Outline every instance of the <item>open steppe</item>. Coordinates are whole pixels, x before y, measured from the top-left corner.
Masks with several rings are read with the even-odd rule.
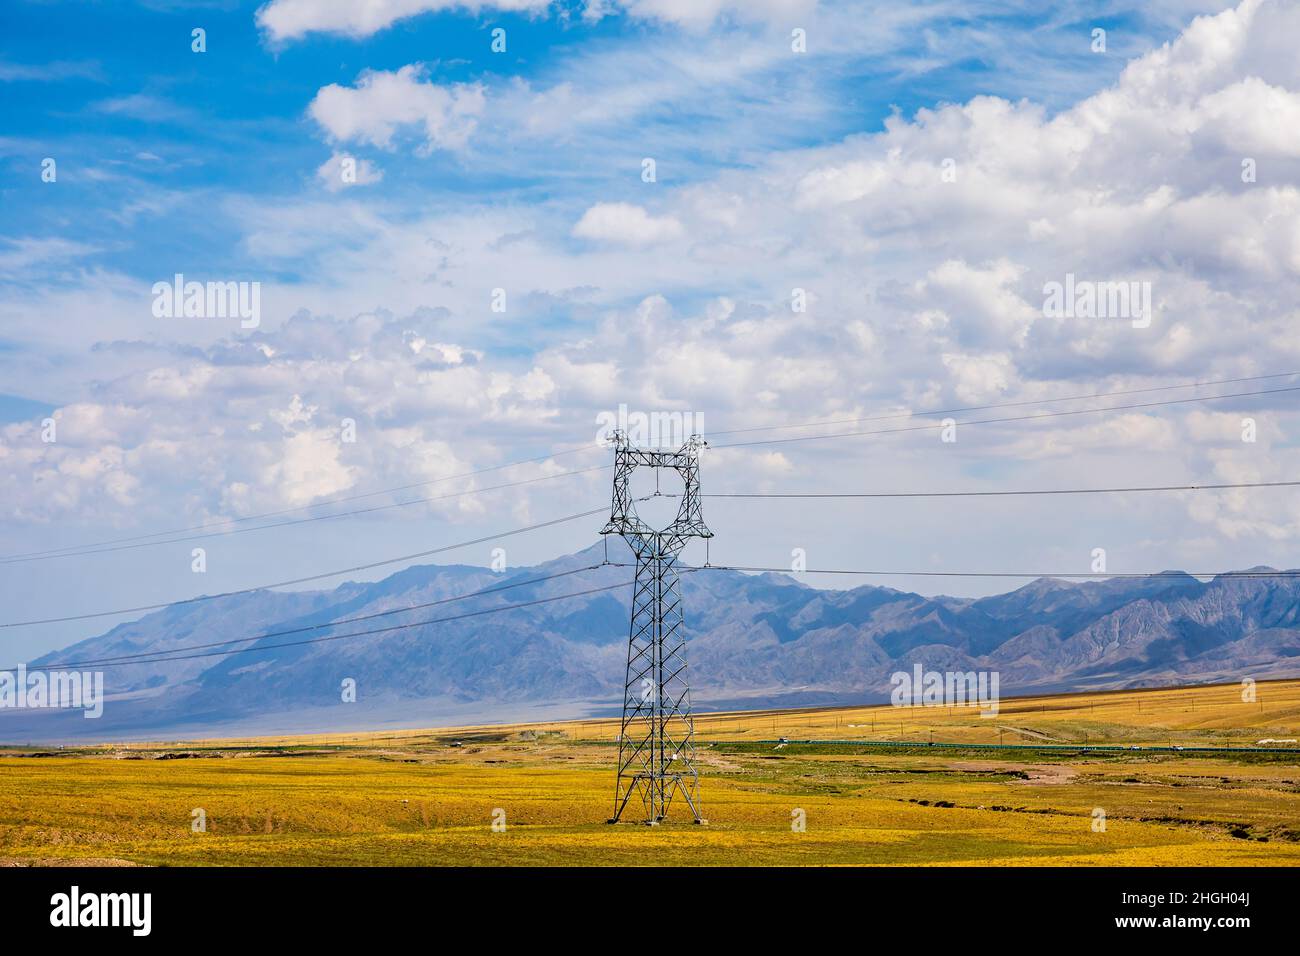
[[[119,862],[149,865],[585,865],[832,864],[915,865],[1235,865],[1300,863],[1300,745],[1288,741],[1300,737],[1300,680],[1259,683],[1250,702],[1237,685],[1003,700],[997,717],[981,717],[977,709],[884,707],[702,715],[697,721],[700,798],[709,825],[611,826],[616,724],[598,720],[364,734],[133,744],[55,751],[14,748],[0,753],[0,864]],[[1260,746],[1294,752],[1250,752]],[[199,810],[206,830],[194,833]]]

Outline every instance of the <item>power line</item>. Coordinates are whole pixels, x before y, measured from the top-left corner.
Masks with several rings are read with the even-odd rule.
[[[91,665],[109,667],[163,663],[213,657],[229,657],[235,654],[253,653],[369,636],[476,617],[545,604],[628,587],[634,581],[620,581],[580,591],[473,611],[444,618],[435,618],[377,628],[278,644],[194,654],[178,653],[243,643],[347,623],[420,609],[426,605],[413,605],[362,617],[338,620],[329,623],[231,640],[118,657],[108,657],[28,667],[29,671]],[[803,574],[964,576],[1007,578],[1179,578],[1186,575],[1195,578],[1296,578],[1300,571],[1248,571],[1202,572],[1167,571],[1149,572],[1086,572],[1058,574],[1038,571],[868,571],[857,568],[808,568]],[[626,562],[608,562],[548,576],[435,601],[429,605],[463,600],[512,587],[521,587],[601,567],[635,567]],[[699,571],[774,572],[790,575],[790,568],[742,566],[738,564],[704,564],[700,566],[679,568],[682,575]]]
[[[266,525],[252,528],[187,537],[188,533],[284,515],[305,510],[369,498],[539,462],[562,456],[602,448],[597,444],[584,444],[529,458],[457,474],[365,493],[322,500],[311,504],[216,521],[170,530],[39,551],[0,556],[0,564],[120,551],[242,532],[287,526],[313,521],[347,517],[413,504],[449,499],[594,471],[601,467],[577,470],[443,496],[422,498],[383,506]],[[1274,379],[1298,375],[1300,372],[1282,373],[1105,392],[1083,395],[991,404],[882,416],[780,425],[760,426],[711,432],[713,436],[913,418],[919,415],[935,415],[1081,400]],[[879,434],[920,429],[907,428],[845,434]],[[749,442],[718,445],[712,447],[738,447],[769,442]],[[1205,400],[1234,396],[1206,396]],[[777,439],[770,442],[801,440],[805,439]],[[170,538],[180,535],[172,540],[151,541],[158,538]],[[812,438],[841,436],[807,436]],[[1020,417],[1006,421],[1025,420]],[[1179,401],[1202,400],[1194,398]]]
[[[875,576],[903,576],[989,578],[1059,578],[1106,579],[1116,578],[1137,579],[1168,577],[1279,578],[1300,578],[1300,570],[1289,570],[1206,572],[1165,571],[1155,572],[1070,572],[1048,571],[930,571],[839,569],[806,569],[796,572],[788,567],[770,567],[723,565],[710,563],[689,570],[721,570],[742,572],[796,574],[825,574]],[[633,567],[628,564],[615,564],[620,567]]]
[[[336,498],[276,511],[267,511],[259,515],[250,515],[202,524],[196,524],[189,528],[179,528],[172,531],[157,531],[149,535],[138,535],[80,545],[70,545],[66,548],[54,548],[42,551],[28,551],[24,554],[11,554],[0,556],[0,565],[20,561],[38,561],[45,558],[60,558],[78,554],[99,554],[101,551],[90,551],[85,549],[100,548],[107,550],[130,550],[123,548],[107,548],[107,545],[120,545],[135,541],[147,541],[151,538],[184,535],[192,531],[202,531],[206,528],[217,528],[227,524],[238,524],[304,510],[331,505],[398,492],[423,485],[436,484],[440,481],[448,481],[512,467],[572,453],[583,449],[570,449],[540,458],[531,458],[476,471],[466,472],[462,475],[451,475],[414,484],[351,496],[346,498]],[[447,498],[458,498],[505,488],[514,488],[518,485],[534,484],[538,481],[548,481],[571,475],[580,475],[606,467],[602,465],[592,468],[581,468],[581,470],[560,472],[555,475],[545,475],[501,485],[494,485],[489,488],[478,488],[431,498],[416,498],[411,501],[396,502],[391,505],[383,505],[369,509],[347,511],[332,515],[317,515],[307,518],[275,524],[266,524],[256,528],[243,528],[238,531],[260,531],[264,528],[278,528],[288,524],[299,524],[332,518],[347,518],[352,515],[366,514],[370,511],[380,511],[394,507],[402,507],[428,501],[442,501]],[[173,540],[156,542],[156,544],[174,544],[178,541],[193,541],[195,537],[178,537]],[[219,532],[200,537],[215,537],[235,532]],[[135,545],[141,548],[149,545]],[[595,445],[583,447],[600,447]]]
[[[764,499],[840,499],[985,497],[1063,495],[1188,491],[1204,491],[1255,488],[1291,487],[1300,486],[1300,481],[1277,481],[1273,482],[1253,482],[1089,488],[1042,489],[1022,489],[995,491],[982,490],[927,492],[785,493],[711,493],[702,496],[708,498]],[[677,495],[662,495],[667,498]]]
[[[47,550],[0,556],[0,563],[60,556],[68,552],[99,553],[88,549],[122,550],[108,546],[144,541],[279,516],[309,509],[350,502],[458,479],[471,477],[604,447],[598,444],[583,444],[528,458],[457,474],[359,494],[326,499],[306,505],[198,524],[192,526]],[[1300,375],[1300,372],[1282,373],[1105,392],[1074,396],[992,404],[863,418],[752,427],[711,432],[712,436],[912,418],[918,415],[935,415],[1080,400],[1265,380]],[[367,512],[362,510],[335,515],[319,516],[310,520],[322,520],[332,517],[343,517]],[[583,472],[573,471],[531,480],[536,482]],[[385,507],[397,507],[422,501],[443,500],[439,498],[426,498]],[[460,494],[471,494],[514,485],[501,485],[494,488],[474,490]],[[739,447],[734,444],[714,447]]]
[[[1166,391],[1188,388],[1199,388],[1220,385],[1269,380],[1300,375],[1300,371],[1198,382],[1094,393],[1090,394],[960,407],[948,409],[901,413],[879,416],[777,425],[760,426],[709,432],[710,437],[725,435],[847,424],[854,424],[911,418],[922,416],[945,415],[1002,408],[1017,407]]]
[[[970,420],[951,423],[957,426],[1016,422],[1070,416],[1158,407],[1188,403],[1294,392],[1300,391],[1300,385],[1282,388],[1234,393],[1210,396],[1201,396],[1142,403],[1135,403],[1090,409],[1061,410],[1030,415]],[[767,439],[708,445],[715,449],[812,441],[828,439],[918,431],[944,427],[944,422],[930,422],[923,424],[897,428],[833,433],[829,434]]]
[[[137,662],[145,658],[153,658],[165,654],[227,646],[335,627],[343,624],[354,623],[460,601],[553,580],[596,569],[602,565],[591,565],[557,573],[510,583],[437,600],[348,618],[341,618],[329,622],[270,632],[254,636],[187,646],[168,650],[71,661],[60,661],[34,667],[28,664],[27,671],[46,670],[123,662]]]
[[[25,621],[0,623],[0,628],[5,628],[83,620],[166,608],[174,606],[202,602],[264,590],[310,582],[416,559],[552,526],[606,512],[606,507],[592,510],[437,548],[351,567],[283,581],[224,592],[213,595],[205,595],[164,603],[91,613]]]
[[[452,622],[474,617],[534,606],[630,586],[634,582],[624,581],[609,585],[601,586],[571,593],[469,612],[448,617],[437,618],[338,635],[306,639],[278,644],[221,651],[212,651],[181,656],[160,656],[149,660],[106,663],[102,667],[127,666],[134,664],[167,663],[194,659],[231,656],[237,654],[254,653],[368,636],[440,623]]]
[[[460,543],[380,561],[264,585],[224,592],[214,595],[206,595],[164,603],[85,614],[15,622],[0,622],[0,628],[37,625],[41,624],[60,623],[155,610],[178,605],[200,602],[249,593],[256,591],[305,583],[410,560],[478,544],[580,518],[602,513],[604,508],[593,509],[593,510],[529,526]],[[1136,403],[1093,409],[1063,410],[1032,415],[990,419],[974,420],[955,424],[963,425],[987,424],[1031,420],[1114,411],[1166,406],[1196,401],[1205,401],[1273,394],[1300,391],[1300,386],[1235,393],[1213,396],[1200,396],[1155,402]],[[710,446],[716,448],[739,447],[757,445],[796,442],[824,439],[920,430],[942,426],[941,422],[894,429],[870,431],[837,433],[830,435],[801,436],[779,439],[765,439],[747,442],[716,445]],[[924,574],[942,576],[953,576],[957,573],[923,572],[870,572],[881,574]],[[1021,577],[1046,575],[1020,573],[1000,573],[994,576],[1006,576]],[[353,500],[401,489],[391,489],[384,492],[376,492],[365,495],[353,496]],[[1088,490],[1079,489],[1051,493],[1094,493]],[[995,495],[999,492],[983,492],[981,493],[960,493],[973,495]],[[970,572],[969,576],[991,576],[986,572]],[[1171,488],[1131,489],[1126,490],[1175,490]],[[509,466],[503,465],[483,471],[497,470]],[[923,493],[912,493],[905,496],[921,497]],[[46,553],[34,553],[33,556],[39,556]],[[1047,492],[1021,492],[1026,494]],[[1180,490],[1192,490],[1190,486]],[[905,495],[898,494],[890,496],[901,497]],[[285,513],[295,509],[286,509]],[[247,518],[234,520],[252,520]],[[1068,575],[1077,577],[1086,575]],[[321,521],[327,516],[320,516]],[[1275,483],[1279,486],[1286,483]],[[597,446],[583,446],[584,448]],[[548,455],[543,458],[554,457]],[[570,449],[576,451],[582,449]],[[529,479],[532,481],[541,479]],[[427,484],[432,482],[418,483]],[[588,470],[599,470],[595,468]],[[147,536],[156,537],[160,535]]]
[[[0,559],[0,564],[23,563],[114,552],[167,545],[277,528],[337,518],[349,517],[418,504],[441,501],[521,486],[554,479],[605,470],[607,464],[576,470],[438,496],[432,496],[326,515],[320,515],[263,525],[153,541],[140,541],[136,538],[137,543],[88,550],[64,549],[60,552],[40,552],[30,556],[14,556]]]

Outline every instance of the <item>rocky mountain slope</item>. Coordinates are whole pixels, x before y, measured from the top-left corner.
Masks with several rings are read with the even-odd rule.
[[[183,661],[85,664],[74,669],[104,671],[108,700],[100,720],[62,711],[0,711],[0,741],[350,729],[606,713],[619,706],[626,649],[629,589],[621,587],[489,614],[475,612],[631,581],[630,567],[598,566],[605,552],[599,544],[581,553],[501,574],[466,566],[414,566],[375,583],[347,583],[329,592],[262,592],[170,607],[33,662],[97,660],[189,648]],[[998,671],[1002,695],[1300,675],[1300,578],[1229,578],[1204,582],[1175,571],[1156,578],[1077,583],[1042,578],[1005,594],[978,599],[931,597],[869,585],[844,591],[816,589],[791,576],[708,570],[682,576],[696,709],[885,700],[892,672],[913,669]],[[572,574],[463,600],[445,599],[568,571]],[[346,679],[356,682],[356,702],[343,702]],[[630,560],[610,543],[614,561]]]

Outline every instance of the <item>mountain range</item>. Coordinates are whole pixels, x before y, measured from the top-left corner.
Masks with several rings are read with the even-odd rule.
[[[0,742],[147,738],[374,729],[601,715],[619,710],[626,657],[631,555],[611,540],[607,566],[603,544],[537,566],[501,572],[470,566],[415,566],[373,583],[346,583],[330,591],[249,593],[173,605],[30,663],[68,663],[67,670],[104,671],[106,701],[102,717],[93,721],[72,710],[0,710]],[[932,597],[871,585],[842,590],[814,588],[795,575],[707,569],[681,575],[693,699],[696,710],[887,701],[891,674],[921,665],[932,671],[998,671],[1002,696],[1300,675],[1300,578],[1220,576],[1205,582],[1176,570],[1154,577],[1076,583],[1043,577],[1005,594],[980,598]],[[159,652],[172,652],[183,660],[148,662]],[[132,660],[81,665],[76,662],[135,656]],[[355,701],[344,701],[348,681],[354,682]]]

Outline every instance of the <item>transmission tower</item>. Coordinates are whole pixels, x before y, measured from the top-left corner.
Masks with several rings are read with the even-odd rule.
[[[699,808],[689,689],[686,672],[685,643],[677,559],[690,539],[713,537],[702,519],[698,451],[706,443],[695,434],[677,451],[659,451],[631,448],[626,433],[617,430],[610,438],[616,449],[611,517],[601,534],[619,534],[633,550],[636,560],[614,811],[609,823],[617,823],[635,796],[644,806],[644,823],[655,824],[667,818],[673,799],[680,794],[696,823],[704,823]],[[637,514],[629,479],[637,467],[674,470],[681,478],[684,488],[675,520],[662,530],[651,529]]]

